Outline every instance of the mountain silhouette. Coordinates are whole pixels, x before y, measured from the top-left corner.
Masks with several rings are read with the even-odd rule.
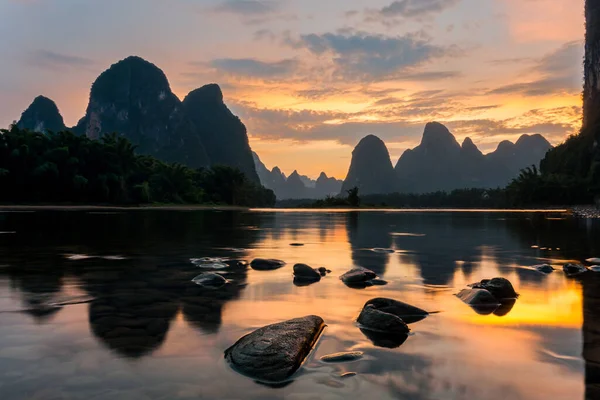
[[[321,199],[330,196],[339,195],[343,182],[333,177],[328,177],[323,171],[316,181],[295,171],[288,177],[281,171],[279,167],[274,167],[271,171],[267,168],[258,155],[254,151],[253,155],[255,167],[262,185],[269,189],[273,190],[279,200],[296,199]]]
[[[20,119],[17,124],[18,128],[39,132],[46,133],[50,131],[58,132],[66,129],[63,119],[54,101],[44,96],[37,96],[30,106],[23,112]]]
[[[210,159],[211,164],[216,165],[220,164],[237,167],[252,181],[259,183],[259,179],[252,156],[246,128],[239,118],[232,113],[224,103],[222,91],[218,85],[210,84],[190,92],[183,101],[183,110],[196,127],[200,138],[205,147]]]
[[[167,162],[177,162],[195,168],[217,165],[225,165],[239,168],[251,181],[258,182],[259,178],[255,168],[245,126],[225,105],[220,87],[215,84],[206,85],[189,93],[183,102],[172,92],[166,74],[155,65],[137,56],[131,56],[112,65],[98,77],[92,86],[85,115],[72,130],[91,139],[100,139],[103,135],[115,132],[125,137],[137,146],[137,153],[151,155]],[[40,132],[67,130],[57,107],[52,100],[39,96],[23,114],[16,126]]]
[[[426,193],[438,191],[448,191],[465,188],[487,188],[504,187],[514,178],[518,175],[521,169],[534,165],[538,165],[548,150],[552,148],[551,144],[541,135],[522,135],[516,143],[508,141],[501,142],[495,151],[484,156],[470,138],[466,138],[461,147],[449,130],[442,124],[434,122],[426,125],[421,143],[417,148],[406,150],[396,165],[395,169],[399,182],[399,186],[404,193]]]
[[[358,187],[361,194],[384,194],[396,192],[398,191],[397,179],[390,158],[388,150],[384,142],[374,135],[369,135],[361,140],[354,150],[352,155],[352,159],[348,174],[342,187],[342,193],[355,187]]]

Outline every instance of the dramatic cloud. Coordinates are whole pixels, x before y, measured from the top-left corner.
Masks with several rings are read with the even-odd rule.
[[[268,78],[290,76],[298,68],[299,62],[292,59],[288,59],[275,62],[265,62],[253,59],[234,59],[227,58],[223,59],[218,59],[210,61],[210,65],[218,71],[240,76],[263,78],[268,79]]]
[[[581,91],[582,85],[582,75],[583,43],[580,41],[571,41],[563,45],[557,49],[534,61],[534,65],[528,72],[540,78],[524,82],[513,83],[496,88],[486,93],[491,95],[520,94],[526,96],[544,96],[554,94],[573,94]]]
[[[66,68],[64,67],[83,68],[88,67],[94,64],[94,61],[86,58],[75,56],[67,55],[46,50],[39,50],[30,54],[28,61],[33,65],[42,68],[53,70],[58,70]]]
[[[388,17],[397,17],[399,16],[409,18],[416,17],[420,17],[437,13],[439,13],[452,6],[456,5],[461,0],[399,0],[401,1],[396,1],[378,11],[381,16]]]
[[[278,10],[278,5],[276,1],[262,0],[226,0],[212,9],[217,12],[238,14],[246,16],[249,15],[262,15],[272,13]]]
[[[313,34],[303,35],[297,40],[289,38],[286,42],[296,48],[303,48],[320,57],[330,57],[336,68],[338,74],[344,78],[360,79],[364,80],[377,79],[401,78],[404,72],[408,80],[418,76],[438,79],[457,76],[446,72],[415,72],[410,70],[432,60],[448,56],[456,56],[462,53],[456,46],[444,47],[433,44],[428,36],[421,32],[415,33],[409,33],[403,36],[388,36],[363,32],[339,32],[337,33]]]

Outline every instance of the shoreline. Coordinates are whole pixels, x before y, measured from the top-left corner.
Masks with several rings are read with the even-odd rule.
[[[235,210],[246,211],[251,209],[247,207],[235,206],[220,206],[198,205],[151,205],[129,206],[99,205],[0,205],[0,211],[38,211],[48,210],[71,211],[89,211],[116,210],[120,211],[155,210],[187,211],[202,210]]]

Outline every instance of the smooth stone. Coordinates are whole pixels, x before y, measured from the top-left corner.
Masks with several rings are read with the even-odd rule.
[[[375,286],[384,286],[388,284],[389,283],[385,280],[381,279],[374,279],[369,282]]]
[[[504,278],[494,278],[490,280],[483,280],[478,283],[472,284],[471,287],[475,289],[484,289],[491,293],[497,300],[517,298],[518,296],[511,283],[511,282]]]
[[[376,278],[377,276],[374,272],[365,268],[359,267],[351,270],[342,275],[340,278],[344,283],[349,284],[364,283],[371,280]]]
[[[293,268],[295,278],[313,281],[318,281],[321,279],[321,275],[318,271],[311,267],[305,264],[296,264]]]
[[[223,260],[219,258],[208,257],[204,257],[202,258],[197,258],[189,260],[192,262],[192,263],[197,265],[202,264],[208,264],[219,263],[223,263]]]
[[[325,275],[329,272],[328,271],[326,268],[322,267],[319,267],[321,268],[318,268],[318,272],[319,272],[321,276],[327,276]]]
[[[359,351],[354,352],[343,352],[326,355],[320,358],[321,361],[328,363],[336,363],[356,361],[363,357],[364,353]]]
[[[219,288],[223,286],[227,283],[226,279],[220,275],[215,273],[204,273],[199,275],[192,279],[192,282],[202,287],[211,288]]]
[[[412,323],[420,321],[429,315],[427,311],[400,301],[386,298],[375,298],[368,301],[364,306],[364,308],[371,306],[380,311],[400,317],[405,323]]]
[[[263,327],[243,337],[225,351],[225,358],[235,370],[255,380],[275,383],[287,380],[298,370],[318,340],[325,326],[323,319],[317,316],[308,316]]]
[[[501,306],[499,302],[488,290],[482,289],[464,289],[456,295],[457,297],[465,303],[471,306],[477,306],[496,307]]]
[[[546,273],[547,274],[551,273],[555,270],[551,265],[547,264],[541,264],[543,265],[538,265],[533,267],[533,268],[542,273]]]
[[[563,267],[563,271],[568,275],[572,276],[581,274],[587,271],[586,267],[580,264],[568,263]]]
[[[203,269],[212,270],[223,270],[229,268],[229,265],[224,263],[203,263],[201,264],[194,264],[198,267]]]
[[[339,376],[343,379],[353,377],[357,375],[357,373],[355,372],[347,372],[345,373]]]
[[[287,264],[283,261],[275,259],[262,259],[258,258],[253,260],[250,265],[253,269],[258,270],[266,271],[279,269],[280,268]]]
[[[364,329],[387,333],[409,334],[410,330],[404,321],[396,315],[380,310],[369,304],[364,307],[359,316],[357,321],[359,322]]]
[[[590,258],[585,261],[588,262],[590,264],[596,265],[600,265],[600,258]]]
[[[290,246],[295,247],[301,247],[305,245],[302,243],[291,243]]]

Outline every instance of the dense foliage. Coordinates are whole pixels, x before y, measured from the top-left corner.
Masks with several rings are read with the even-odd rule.
[[[275,195],[270,191],[250,181],[237,169],[224,166],[214,166],[209,169],[192,169],[180,164],[168,164],[149,156],[136,155],[134,146],[126,139],[115,134],[107,135],[96,141],[67,132],[41,134],[19,129],[13,125],[9,130],[0,130],[0,202],[120,204],[171,203],[210,203],[245,206],[272,206],[275,202]]]

